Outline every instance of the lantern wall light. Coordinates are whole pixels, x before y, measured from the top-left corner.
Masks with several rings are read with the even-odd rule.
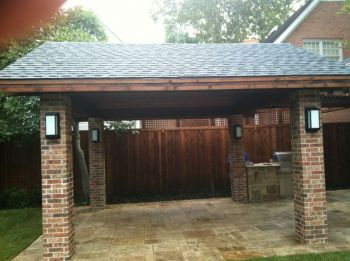
[[[307,132],[315,132],[319,130],[320,130],[321,126],[320,119],[320,109],[316,107],[306,107],[305,110],[305,128]]]
[[[60,114],[57,112],[49,112],[45,114],[45,135],[47,139],[59,139],[60,137]]]
[[[234,133],[232,134],[234,134],[234,138],[237,139],[241,139],[242,137],[243,132],[242,130],[242,126],[240,125],[234,125],[233,128]]]
[[[100,140],[100,136],[99,138],[100,134],[99,129],[91,129],[91,141],[95,143],[98,143]]]

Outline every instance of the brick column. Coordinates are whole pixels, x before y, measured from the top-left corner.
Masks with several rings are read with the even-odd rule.
[[[103,120],[94,118],[88,118],[89,126],[89,181],[90,201],[90,205],[92,209],[104,208],[106,204],[106,191],[105,168],[105,152],[103,132]],[[91,137],[91,129],[99,129],[99,142],[92,142]]]
[[[233,136],[233,125],[241,125],[243,129],[243,115],[232,115],[229,119],[230,142],[231,164],[231,196],[234,201],[243,202],[248,202],[248,195],[247,176],[245,164],[244,157],[243,136],[241,139],[235,139]]]
[[[324,165],[323,140],[322,129],[316,132],[305,132],[305,107],[312,106],[321,107],[319,91],[302,90],[292,93],[290,98],[291,104],[291,141],[293,154],[294,176],[294,205],[296,229],[296,236],[299,241],[305,243],[325,243],[327,240],[327,225],[325,180]]]
[[[74,251],[73,236],[74,238],[73,203],[73,171],[72,148],[71,111],[71,102],[69,97],[63,95],[53,94],[42,95],[40,102],[40,125],[41,149],[42,196],[43,228],[43,238],[44,260],[67,260],[73,255]],[[59,112],[60,116],[60,138],[56,139],[46,139],[45,132],[45,112]]]

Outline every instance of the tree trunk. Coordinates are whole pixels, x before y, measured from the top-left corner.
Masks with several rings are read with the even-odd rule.
[[[89,175],[85,158],[83,150],[81,149],[80,140],[79,126],[79,122],[75,121],[73,121],[73,128],[74,132],[73,139],[73,146],[75,157],[75,162],[78,166],[82,179],[83,200],[83,201],[87,202],[89,197]]]

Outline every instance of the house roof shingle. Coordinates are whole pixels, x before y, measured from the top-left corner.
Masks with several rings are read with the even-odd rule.
[[[350,75],[350,68],[339,62],[333,62],[300,48],[296,48],[290,44],[129,44],[95,43],[50,42],[42,45],[4,69],[0,73],[0,80],[55,79],[88,79],[141,78],[212,77],[253,76],[292,76],[315,75]]]

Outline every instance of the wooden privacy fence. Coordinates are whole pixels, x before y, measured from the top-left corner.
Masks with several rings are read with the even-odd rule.
[[[350,123],[338,123],[334,124],[323,124],[324,142],[324,159],[325,163],[326,183],[329,188],[343,188],[350,187]]]
[[[38,136],[30,140],[21,143],[13,142],[6,142],[0,143],[0,190],[13,187],[22,188],[28,191],[32,191],[34,189],[40,189],[41,183],[41,171],[40,167],[41,163],[40,152],[40,142]]]
[[[223,189],[229,185],[228,168],[226,160],[228,155],[228,131],[224,128],[208,127],[197,129],[141,130],[139,134],[134,134],[130,131],[121,135],[110,132],[106,132],[106,174],[107,194],[110,198],[121,197],[128,197],[137,195],[182,194],[206,192],[213,192]]]
[[[128,132],[119,135],[112,132],[106,132],[106,166],[107,194],[108,198],[125,197],[131,197],[139,195],[155,195],[164,193],[168,194],[208,192],[219,191],[227,188],[229,184],[227,158],[228,154],[229,134],[227,128],[217,127],[200,128],[155,130],[141,130],[139,134]],[[40,146],[39,137],[31,141],[22,144],[10,143],[0,143],[0,190],[12,187],[23,188],[27,190],[40,189]],[[323,124],[326,174],[327,185],[334,187],[345,187],[350,185],[350,123]],[[258,162],[268,161],[274,151],[290,149],[289,125],[245,127],[244,143],[246,149],[253,161]],[[81,178],[79,172],[75,167],[74,172],[75,192],[77,196],[81,195]],[[88,147],[87,132],[81,132],[81,145],[88,160]]]
[[[280,125],[273,125],[251,126],[245,126],[244,131],[244,144],[246,152],[248,152],[251,160],[256,163],[262,162],[266,162],[270,160],[273,152],[278,151],[291,151],[290,134],[290,125],[286,124],[282,124]]]

